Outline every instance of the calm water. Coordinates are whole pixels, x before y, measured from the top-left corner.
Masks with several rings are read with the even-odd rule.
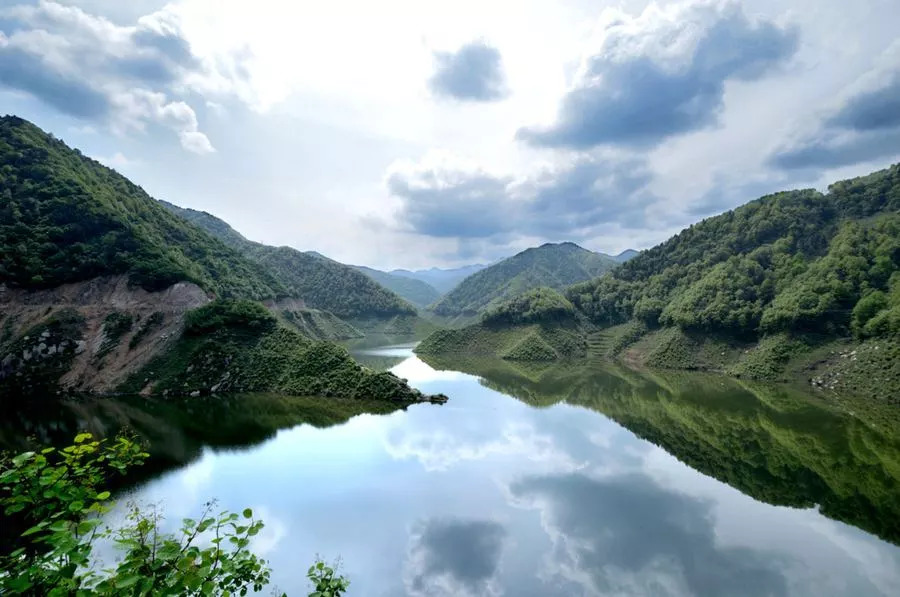
[[[251,506],[267,523],[254,548],[271,562],[274,584],[293,595],[306,594],[304,571],[317,553],[329,560],[340,556],[354,596],[506,595],[511,596],[656,595],[897,595],[900,581],[900,439],[889,432],[892,424],[826,409],[803,396],[746,386],[725,379],[681,374],[651,377],[622,370],[565,366],[527,368],[501,363],[424,363],[403,346],[365,351],[359,358],[373,367],[388,367],[422,391],[446,393],[452,400],[447,405],[418,405],[387,415],[361,415],[331,427],[291,424],[299,411],[274,398],[256,398],[245,404],[229,401],[218,411],[135,403],[78,407],[79,424],[109,432],[124,423],[150,435],[161,471],[128,492],[128,499],[162,504],[170,521],[196,515],[210,497],[232,511]],[[44,433],[64,433],[75,423],[59,423],[51,429],[36,425]]]

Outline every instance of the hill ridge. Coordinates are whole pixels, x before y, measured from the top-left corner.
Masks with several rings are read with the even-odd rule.
[[[459,285],[433,305],[432,309],[439,316],[475,315],[505,300],[542,286],[559,289],[574,283],[586,280],[610,270],[618,264],[611,258],[588,250],[572,242],[545,243],[537,247],[531,247],[475,273],[463,280]]]

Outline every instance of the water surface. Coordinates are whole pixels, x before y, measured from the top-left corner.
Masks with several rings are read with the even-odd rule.
[[[366,350],[359,358],[371,366],[388,367],[425,392],[445,392],[452,400],[443,406],[424,404],[387,414],[317,416],[309,403],[266,397],[187,407],[133,403],[93,411],[85,405],[78,417],[108,431],[123,423],[150,432],[163,469],[128,492],[127,499],[163,504],[170,524],[198,514],[205,500],[217,498],[221,507],[236,510],[251,506],[267,523],[254,548],[271,562],[274,584],[291,594],[307,594],[303,572],[317,553],[330,561],[340,555],[354,595],[391,596],[491,595],[528,596],[627,595],[896,595],[900,580],[900,442],[887,425],[823,405],[801,394],[742,385],[728,379],[689,374],[648,375],[598,365],[526,367],[500,362],[423,362],[401,346]]]

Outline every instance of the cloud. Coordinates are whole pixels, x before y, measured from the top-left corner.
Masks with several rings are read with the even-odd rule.
[[[499,242],[514,235],[541,238],[578,240],[595,234],[598,227],[611,224],[637,227],[644,224],[645,209],[657,199],[646,188],[652,177],[643,160],[629,157],[596,155],[561,156],[558,163],[539,169],[531,176],[521,178],[490,172],[472,162],[444,152],[430,152],[419,162],[404,160],[395,163],[388,170],[386,181],[389,192],[402,201],[398,219],[416,233],[434,237],[453,237],[466,240],[493,239]]]
[[[128,158],[120,152],[117,152],[110,156],[95,156],[94,159],[111,168],[116,169],[120,169],[137,163],[133,160]]]
[[[770,159],[770,164],[783,169],[830,168],[866,162],[881,158],[900,156],[900,42],[896,42],[883,53],[875,67],[852,84],[836,107],[821,119],[815,130],[778,149]]]
[[[550,464],[556,470],[573,470],[584,466],[584,462],[575,461],[555,444],[551,435],[537,431],[531,424],[509,424],[502,427],[491,421],[466,429],[466,433],[449,433],[441,429],[430,429],[425,432],[393,433],[388,439],[385,448],[392,457],[398,459],[414,458],[419,460],[424,469],[429,472],[449,470],[462,462],[483,460],[493,457],[525,454],[530,462]]]
[[[116,131],[144,130],[149,123],[175,131],[184,148],[195,153],[208,153],[214,150],[208,138],[199,129],[195,112],[186,102],[173,100],[171,96],[184,88],[184,82],[202,68],[181,33],[175,16],[165,10],[140,18],[134,26],[120,26],[77,8],[43,0],[35,6],[19,5],[0,11],[0,23],[5,31],[0,31],[0,85],[27,93],[60,111],[80,119],[109,125]]]
[[[463,101],[488,102],[503,99],[508,93],[506,88],[501,55],[498,50],[482,41],[474,41],[462,46],[455,52],[434,52],[435,70],[427,85],[435,96]]]
[[[571,87],[562,99],[556,123],[546,127],[527,127],[519,130],[517,137],[537,146],[583,148],[603,145],[653,146],[669,137],[716,125],[724,104],[725,84],[730,80],[757,80],[794,55],[798,44],[797,30],[767,21],[750,21],[737,1],[696,0],[664,7],[652,3],[636,18],[615,8],[603,11],[591,49],[583,57]]]
[[[717,545],[709,503],[663,489],[644,476],[626,475],[595,479],[579,474],[528,477],[512,485],[511,493],[523,506],[541,509],[544,527],[555,545],[546,562],[551,575],[581,584],[589,594],[716,595],[778,596],[788,594],[781,561],[775,555],[750,549]]]
[[[480,596],[499,595],[501,591],[496,577],[506,533],[501,524],[491,521],[434,518],[417,524],[411,533],[404,576],[404,581],[408,595],[436,597],[462,595]]]

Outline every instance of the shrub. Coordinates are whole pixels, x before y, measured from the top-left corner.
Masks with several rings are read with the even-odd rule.
[[[276,320],[265,307],[253,301],[237,299],[220,299],[188,312],[185,319],[185,332],[192,335],[201,335],[214,332],[224,327],[240,328],[261,331],[274,327]]]
[[[113,476],[125,473],[130,466],[142,464],[148,455],[131,438],[119,437],[112,442],[96,441],[86,432],[75,437],[75,444],[61,450],[49,447],[39,452],[27,452],[0,460],[0,506],[4,514],[4,544],[10,547],[0,555],[0,590],[3,594],[104,596],[135,595],[244,595],[251,590],[258,592],[269,583],[270,571],[265,562],[249,550],[250,541],[263,527],[263,522],[255,519],[249,507],[240,514],[228,512],[213,513],[214,504],[209,502],[199,520],[185,519],[178,535],[165,535],[159,529],[161,516],[157,510],[131,507],[125,525],[115,530],[101,529],[102,515],[110,509],[110,492],[104,488]],[[307,574],[315,586],[317,596],[339,597],[350,583],[321,562],[316,562]],[[93,546],[101,539],[112,539],[125,552],[113,568],[97,570],[92,557]],[[199,544],[204,533],[212,538],[204,547]]]

